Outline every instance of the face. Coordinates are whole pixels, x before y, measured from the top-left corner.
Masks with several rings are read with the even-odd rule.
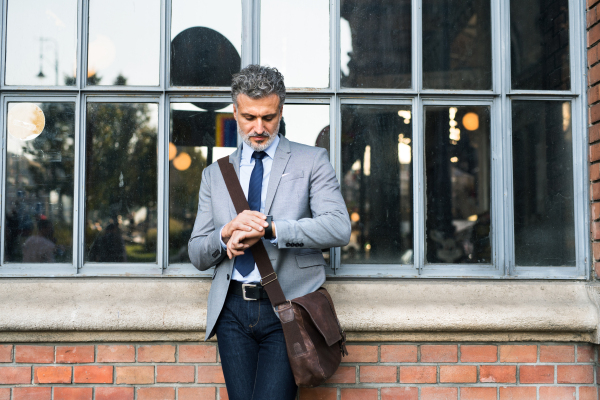
[[[233,105],[234,114],[238,127],[238,132],[246,144],[256,151],[262,151],[268,148],[278,134],[279,126],[281,119],[283,106],[279,107],[279,98],[275,93],[260,99],[253,99],[243,93],[237,96],[237,104]]]

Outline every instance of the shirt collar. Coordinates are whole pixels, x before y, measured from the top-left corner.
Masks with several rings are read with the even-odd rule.
[[[254,152],[254,150],[245,143],[242,143],[242,162],[250,164],[251,162],[251,157]],[[271,159],[273,159],[280,141],[279,133],[268,148],[264,150]]]

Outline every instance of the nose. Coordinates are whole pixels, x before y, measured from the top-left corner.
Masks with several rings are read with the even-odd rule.
[[[264,125],[262,119],[258,118],[257,121],[255,129],[255,132],[258,134],[262,134],[264,131]]]

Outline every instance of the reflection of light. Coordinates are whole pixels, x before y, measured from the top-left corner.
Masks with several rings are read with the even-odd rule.
[[[571,114],[570,103],[566,102],[565,101],[562,105],[563,126],[563,131],[566,132],[569,128],[571,120]]]
[[[353,212],[351,215],[351,221],[354,222],[358,222],[360,219],[360,217],[358,213],[357,212]]]
[[[370,176],[371,156],[371,148],[368,144],[365,148],[364,159],[364,175],[366,176]]]
[[[90,71],[96,72],[97,71],[102,70],[110,66],[116,58],[116,48],[110,37],[103,35],[96,35],[95,40],[89,42],[88,59],[88,78],[90,75]]]
[[[177,147],[171,142],[169,142],[169,161],[173,160],[177,154]]]
[[[356,160],[351,167],[351,170],[354,171],[359,171],[361,168],[361,164],[360,160]]]
[[[409,124],[411,119],[411,111],[407,110],[399,110],[398,113],[399,116],[403,118],[404,118],[404,122],[405,124]]]
[[[473,112],[469,112],[463,116],[462,123],[462,124],[465,128],[466,129],[470,131],[474,131],[478,129],[479,127],[479,117],[477,114]]]
[[[453,163],[459,162],[458,161],[458,157],[453,157],[449,160]]]
[[[400,134],[399,136],[398,155],[400,164],[411,164],[411,147],[409,144],[412,140],[409,138],[405,138],[403,134]]]
[[[470,221],[474,222],[478,220],[478,215],[475,214],[468,217],[469,222]]]
[[[365,249],[368,251],[372,250],[371,249],[371,247],[370,243],[368,243],[365,245]]]
[[[190,156],[186,152],[182,152],[173,160],[173,164],[176,169],[180,171],[184,171],[188,169],[190,166],[192,161]]]
[[[43,111],[36,104],[30,103],[10,103],[7,120],[7,125],[8,133],[13,137],[20,140],[33,140],[41,134],[45,126],[45,117]]]
[[[449,136],[452,141],[459,141],[460,139],[460,129],[456,128],[457,122],[456,124],[455,117],[457,112],[457,108],[455,107],[450,107],[449,110],[449,122],[450,128],[449,130],[450,134]]]

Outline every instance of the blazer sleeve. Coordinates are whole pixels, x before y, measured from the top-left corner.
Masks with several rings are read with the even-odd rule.
[[[340,187],[336,177],[335,172],[329,161],[328,152],[324,149],[320,149],[314,159],[309,182],[309,200],[312,218],[304,218],[297,221],[289,220],[275,220],[276,231],[278,248],[288,248],[292,245],[300,243],[304,248],[324,248],[346,246],[350,240],[351,224],[345,203],[341,194]]]
[[[215,229],[213,217],[210,168],[205,168],[202,174],[201,186],[200,186],[198,210],[192,233],[188,245],[188,251],[192,264],[198,269],[202,271],[207,269],[221,262],[225,258],[226,252],[221,248],[220,232],[222,227]]]

